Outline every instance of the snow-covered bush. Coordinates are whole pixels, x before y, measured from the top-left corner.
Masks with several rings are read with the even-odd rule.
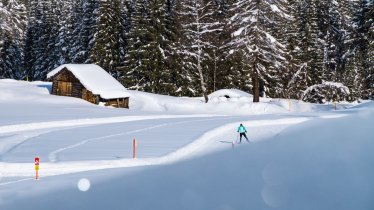
[[[341,83],[323,81],[322,84],[319,84],[311,86],[306,89],[303,94],[302,100],[307,102],[316,103],[322,103],[334,101],[345,101],[349,100],[350,93],[349,88],[344,85]]]
[[[209,101],[212,102],[231,101],[240,101],[247,100],[253,96],[243,91],[235,89],[223,89],[214,92],[209,95]]]

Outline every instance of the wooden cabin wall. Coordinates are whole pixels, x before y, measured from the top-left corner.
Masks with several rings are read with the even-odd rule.
[[[90,91],[85,88],[81,83],[75,76],[73,76],[75,75],[65,68],[64,68],[57,74],[52,78],[52,94],[55,95],[60,95],[57,90],[58,90],[58,83],[59,81],[68,82],[72,83],[72,91],[70,96],[72,97],[81,98],[87,101],[92,103],[97,104],[100,102],[104,102],[106,106],[111,106],[125,108],[129,108],[129,98],[122,98],[106,100],[101,98],[97,95],[95,95]]]
[[[52,94],[56,95],[60,95],[58,92],[58,83],[59,81],[66,82],[70,82],[72,85],[72,91],[71,96],[81,98],[81,90],[83,87],[83,86],[77,78],[69,71],[66,68],[62,70],[52,78],[53,85],[52,86]]]
[[[111,106],[119,108],[129,108],[129,98],[120,98],[116,99],[112,99],[106,100],[102,99],[103,103],[104,101],[106,106]]]
[[[52,82],[53,80],[52,90],[52,94],[56,95],[60,95],[57,90],[58,88],[58,83],[59,81],[68,82],[72,83],[72,91],[71,96],[73,97],[82,98],[82,91],[84,88],[84,87],[78,79],[69,71],[65,68],[66,69],[61,70],[58,74],[53,77]]]
[[[58,87],[57,79],[56,82],[53,78],[52,83],[52,90],[51,94],[56,95],[58,95],[57,91]]]
[[[129,108],[129,98],[127,97],[128,98],[124,98],[123,104],[123,108]]]
[[[81,97],[85,100],[95,104],[98,104],[99,102],[99,97],[96,95],[95,95],[90,91],[83,87]]]

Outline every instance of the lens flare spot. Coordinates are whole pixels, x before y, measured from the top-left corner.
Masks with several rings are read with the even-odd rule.
[[[88,191],[90,189],[90,185],[91,185],[89,180],[85,178],[79,180],[77,185],[79,190],[83,192]]]

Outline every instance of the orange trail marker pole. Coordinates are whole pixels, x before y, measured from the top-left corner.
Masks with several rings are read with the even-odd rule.
[[[133,159],[137,158],[136,157],[136,140],[134,137],[133,144]]]

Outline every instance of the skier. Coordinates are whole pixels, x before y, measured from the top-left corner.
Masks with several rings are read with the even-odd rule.
[[[247,142],[249,143],[249,141],[246,135],[247,130],[246,129],[243,125],[244,124],[240,124],[240,126],[239,126],[237,131],[240,135],[240,142],[241,144],[242,136],[244,136],[245,137]]]

